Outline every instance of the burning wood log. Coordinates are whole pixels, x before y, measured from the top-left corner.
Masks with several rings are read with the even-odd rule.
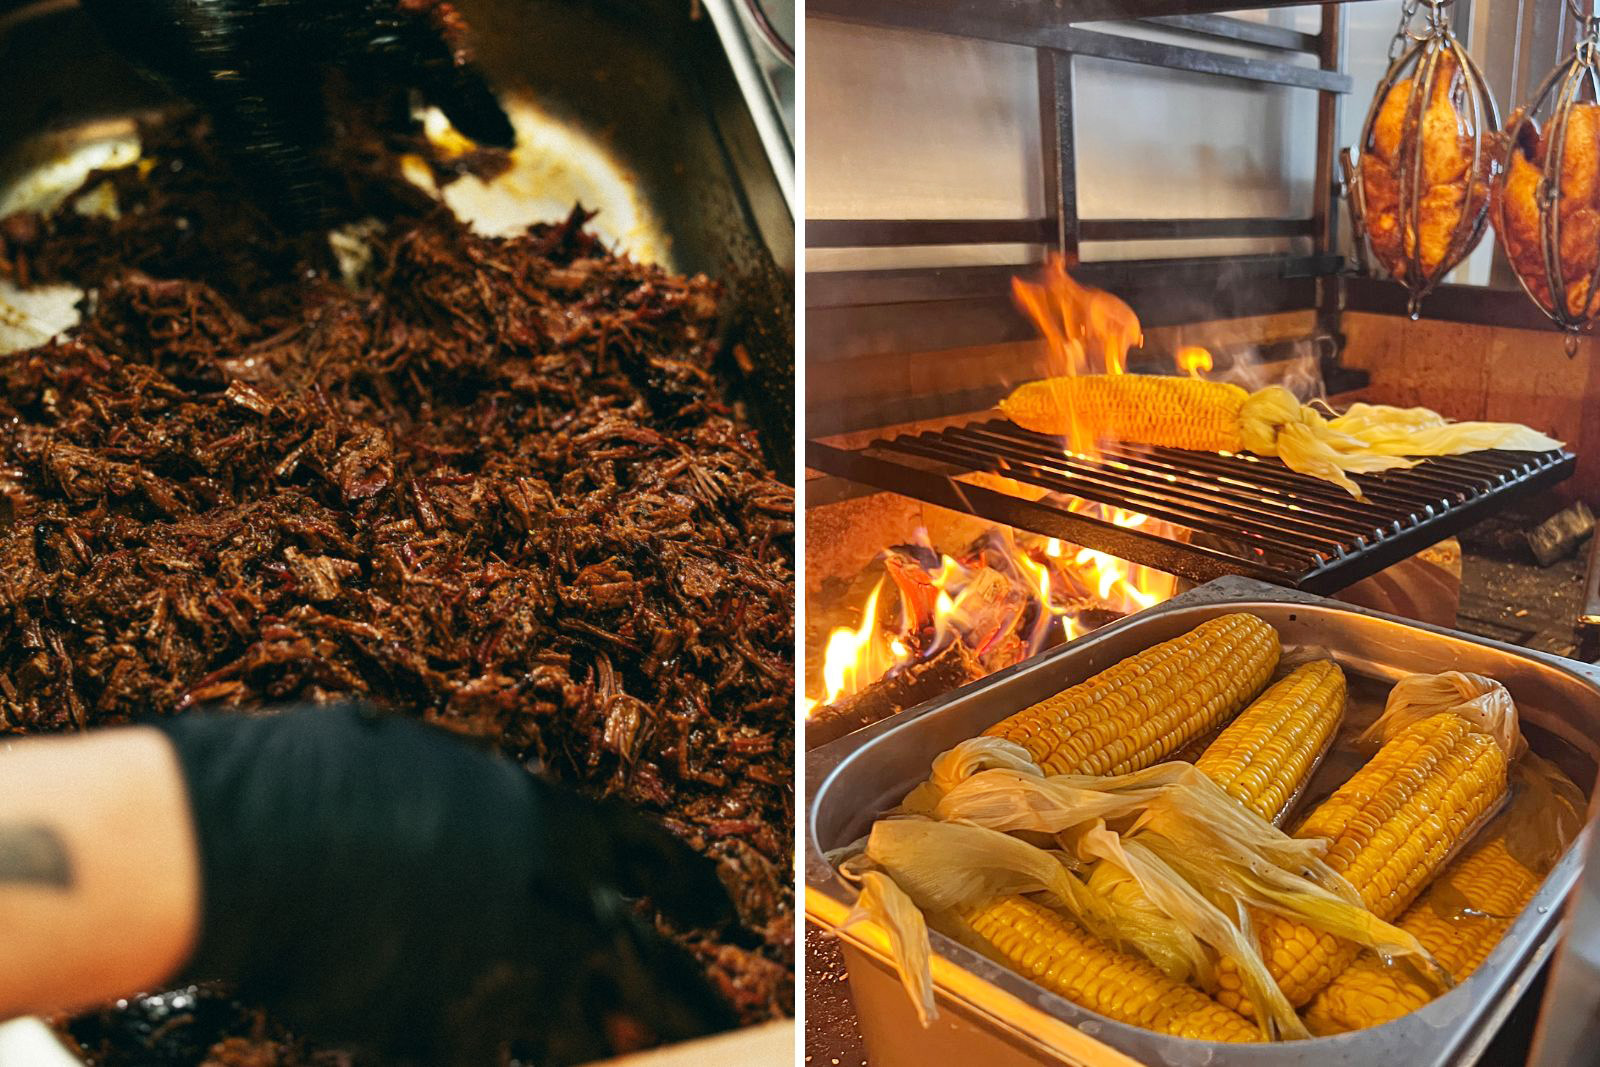
[[[991,670],[963,642],[955,641],[930,658],[889,673],[857,692],[816,708],[806,722],[806,746],[809,750],[987,675]]]
[[[942,554],[924,541],[886,548],[880,560],[899,597],[899,613],[879,611],[880,582],[864,606],[859,627],[838,627],[829,643],[824,673],[831,699],[808,714],[807,745],[812,748],[1020,661],[1038,652],[1171,595],[1172,577],[1133,567],[1107,555],[1042,539],[1030,545],[1019,542],[1012,532],[991,528],[954,556]],[[1132,513],[1110,512],[1111,521],[1130,526],[1150,521]]]

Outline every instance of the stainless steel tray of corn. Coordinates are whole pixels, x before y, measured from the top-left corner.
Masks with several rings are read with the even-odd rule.
[[[1562,905],[1581,873],[1583,836],[1572,841],[1499,942],[1471,975],[1417,1010],[1385,1024],[1327,1037],[1266,1044],[1232,1044],[1175,1037],[1117,1022],[1079,1006],[947,936],[932,933],[933,971],[939,1017],[923,1029],[892,965],[887,936],[875,923],[844,924],[856,895],[825,855],[862,837],[877,816],[897,804],[910,788],[927,777],[933,758],[1001,720],[1148,648],[1232,611],[1253,613],[1278,631],[1285,651],[1318,646],[1337,661],[1349,681],[1350,710],[1345,728],[1375,718],[1391,685],[1405,675],[1464,670],[1498,680],[1513,696],[1530,749],[1556,765],[1588,796],[1600,761],[1600,669],[1590,666],[1240,578],[1224,577],[1006,671],[881,722],[808,754],[806,772],[806,908],[810,920],[840,933],[862,1029],[874,1067],[960,1062],[996,1067],[1030,1064],[1297,1065],[1403,1063],[1410,1067],[1474,1063],[1558,941]],[[1326,797],[1356,770],[1362,760],[1337,744],[1304,791],[1308,805]]]

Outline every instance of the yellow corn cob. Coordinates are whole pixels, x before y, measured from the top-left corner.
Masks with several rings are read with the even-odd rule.
[[[1274,671],[1281,648],[1275,629],[1255,616],[1237,612],[1211,620],[1184,635],[1131,656],[1099,674],[992,726],[985,733],[1019,743],[1048,774],[1122,775],[1152,765],[1219,724],[1259,692]]]
[[[1176,1036],[1213,1041],[1250,1042],[1259,1040],[1258,1028],[1193,987],[1169,979],[1145,960],[1121,953],[1081,929],[1066,918],[1023,897],[1011,896],[967,912],[964,918],[1015,970],[1042,986],[1086,1008],[1117,1021]]]
[[[1231,796],[1261,817],[1276,823],[1309,779],[1318,756],[1337,730],[1344,708],[1346,686],[1342,671],[1330,660],[1319,660],[1299,667],[1269,688],[1210,744],[1195,764]],[[1115,913],[1141,916],[1144,925],[1151,930],[1170,920],[1157,910],[1136,880],[1110,863],[1095,863],[1088,881],[1091,891],[1104,898]]]
[[[1448,853],[1502,797],[1507,787],[1507,759],[1497,743],[1455,714],[1444,713],[1419,721],[1395,736],[1359,771],[1305,820],[1295,836],[1327,838],[1331,843],[1324,860],[1354,886],[1368,910],[1388,922],[1406,908],[1439,869]],[[1297,1007],[1304,1005],[1354,961],[1360,949],[1354,944],[1275,913],[1257,914],[1262,957],[1289,1001]],[[1219,1002],[1248,1013],[1237,974],[1225,959],[1218,968]]]
[[[1063,435],[1085,430],[1091,437],[1202,451],[1243,451],[1239,413],[1249,394],[1237,385],[1190,378],[1129,374],[1049,378],[1020,385],[998,405],[1012,422],[1034,432]]]
[[[1300,666],[1271,687],[1226,728],[1196,761],[1196,767],[1222,787],[1224,791],[1263,819],[1276,822],[1306,782],[1315,763],[1335,733],[1343,714],[1346,686],[1342,670],[1330,660],[1320,660]]]
[[[1544,880],[1515,858],[1507,848],[1504,836],[1496,836],[1458,860],[1404,915],[1397,925],[1416,936],[1439,964],[1459,982],[1475,972]],[[1380,1025],[1416,1010],[1434,998],[1437,992],[1404,968],[1388,965],[1371,953],[1363,955],[1314,998],[1304,1016],[1313,1033],[1330,1034]],[[1467,907],[1475,914],[1462,914]]]

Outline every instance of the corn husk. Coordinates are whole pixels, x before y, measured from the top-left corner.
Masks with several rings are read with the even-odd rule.
[[[1413,724],[1432,715],[1447,712],[1456,714],[1496,740],[1510,761],[1516,761],[1528,748],[1521,734],[1515,705],[1508,691],[1496,680],[1480,675],[1456,671],[1448,671],[1437,675],[1406,675],[1391,688],[1383,714],[1359,737],[1362,743],[1382,744]]]
[[[1117,880],[1133,881],[1132,876],[1106,863],[1092,864],[1088,885],[1091,893],[1104,902],[1111,912],[1108,921],[1129,949],[1143,956],[1173,980],[1191,983],[1209,991],[1216,987],[1214,961],[1201,941],[1187,925],[1151,904],[1147,898],[1124,901],[1113,893]]]
[[[1332,430],[1360,439],[1370,452],[1394,456],[1426,456],[1458,454],[1481,450],[1546,451],[1561,447],[1561,441],[1521,424],[1480,421],[1452,422],[1430,409],[1419,407],[1404,409],[1391,406],[1356,403],[1343,414],[1328,421]]]
[[[981,736],[966,740],[936,757],[931,765],[929,778],[910,791],[895,813],[931,814],[945,794],[969,778],[987,769],[1007,769],[1017,773],[1043,777],[1043,772],[1020,744],[999,737]]]
[[[1046,904],[1062,912],[1102,940],[1122,950],[1141,953],[1176,981],[1210,976],[1214,966],[1198,939],[1159,911],[1121,909],[1113,899],[1095,894],[1070,870],[1077,858],[1030,844],[1008,834],[971,825],[912,818],[883,819],[874,825],[861,859],[889,874],[912,902],[929,916],[937,916],[934,927],[949,935],[969,941],[975,937],[954,919],[959,912],[1010,895],[1042,894]],[[901,979],[919,987],[921,979]],[[915,966],[915,954],[905,964]]]
[[[1178,874],[1213,897],[1283,915],[1371,949],[1387,959],[1414,957],[1424,974],[1438,971],[1416,937],[1368,912],[1355,889],[1320,858],[1326,840],[1291,838],[1243,808],[1197,771],[1205,783],[1187,782],[1183,791],[1170,791],[1150,807],[1137,826],[1138,840],[1169,863]]]
[[[1413,466],[1417,457],[1454,455],[1487,449],[1546,451],[1562,447],[1562,442],[1521,424],[1485,422],[1453,423],[1429,409],[1355,403],[1345,414],[1328,418],[1281,386],[1269,386],[1251,395],[1240,408],[1240,435],[1245,448],[1259,455],[1278,456],[1291,469],[1338,484],[1359,499],[1362,494],[1348,473],[1368,473]]]
[[[1057,833],[1100,819],[1112,819],[1139,813],[1182,776],[1188,764],[1166,763],[1113,778],[1064,775],[1046,777],[1007,769],[983,770],[948,790],[933,809],[939,819],[968,821],[994,830]]]
[[[887,933],[900,980],[912,1001],[920,1022],[925,1028],[938,1016],[931,974],[931,950],[924,916],[908,895],[901,890],[891,878],[881,872],[868,870],[859,874],[860,891],[855,905],[843,925],[847,927],[866,918],[877,922]]]
[[[1270,974],[1254,942],[1248,941],[1235,922],[1137,838],[1124,839],[1100,826],[1081,836],[1079,847],[1081,853],[1119,869],[1135,880],[1154,909],[1168,916],[1224,957],[1234,961],[1264,1037],[1302,1038],[1311,1036]]]
[[[1054,903],[1096,931],[1104,928],[1105,910],[1056,855],[1007,834],[973,825],[912,818],[878,820],[869,836],[865,856],[894,879],[919,907],[939,911],[952,911],[983,904],[1001,896],[1046,892]]]
[[[1195,778],[1168,792],[1150,807],[1133,830],[1139,843],[1161,858],[1181,877],[1230,914],[1245,906],[1276,913],[1371,949],[1387,960],[1409,957],[1422,975],[1444,987],[1449,981],[1414,935],[1378,918],[1363,905],[1357,890],[1320,858],[1327,841],[1289,837],[1235,802],[1198,771]]]
[[[1291,884],[1306,881],[1352,903],[1360,902],[1359,893],[1321,858],[1328,844],[1325,840],[1293,837],[1238,803],[1209,777],[1190,764],[1179,764],[1184,770],[1183,778],[1150,803],[1129,832],[1152,831],[1194,848],[1205,861],[1246,867],[1263,875],[1270,869],[1286,872]]]

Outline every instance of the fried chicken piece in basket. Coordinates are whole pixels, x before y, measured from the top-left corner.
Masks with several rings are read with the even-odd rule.
[[[1565,287],[1566,312],[1571,316],[1590,317],[1600,313],[1600,292],[1588,294],[1590,280],[1600,259],[1600,104],[1575,104],[1569,114],[1559,174],[1559,267]],[[1537,302],[1548,311],[1554,307],[1541,242],[1543,223],[1540,187],[1552,140],[1551,130],[1541,132],[1532,120],[1520,127],[1518,141],[1509,158],[1509,169],[1497,185],[1490,216],[1508,260]],[[1518,125],[1514,115],[1510,127]]]
[[[1425,277],[1433,277],[1442,266],[1446,270],[1472,249],[1469,242],[1446,264],[1454,233],[1466,217],[1476,216],[1486,201],[1491,152],[1486,148],[1480,154],[1478,171],[1469,183],[1476,132],[1471,128],[1470,109],[1464,104],[1470,85],[1452,54],[1441,55],[1420,125],[1422,176],[1418,219],[1402,218],[1400,188],[1405,117],[1412,97],[1415,77],[1399,81],[1386,93],[1374,125],[1371,150],[1362,154],[1360,176],[1364,196],[1366,229],[1373,254],[1394,279],[1408,282],[1414,263]]]

